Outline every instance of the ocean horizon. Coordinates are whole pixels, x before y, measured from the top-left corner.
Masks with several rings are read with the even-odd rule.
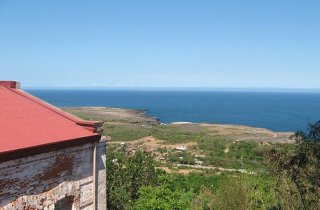
[[[56,106],[63,107],[74,107],[93,106],[114,107],[132,109],[146,110],[148,115],[158,118],[162,123],[183,122],[229,124],[244,125],[265,128],[275,131],[287,131],[306,130],[308,124],[320,120],[320,92],[283,92],[229,91],[173,90],[83,90],[27,89],[26,91]]]

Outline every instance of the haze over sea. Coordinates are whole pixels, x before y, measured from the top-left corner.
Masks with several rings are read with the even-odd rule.
[[[44,90],[26,90],[30,93],[56,106],[64,107],[99,106],[149,110],[146,114],[158,118],[161,122],[166,123],[181,121],[186,122],[199,122],[229,124],[238,124],[271,129],[275,131],[295,131],[301,129],[305,129],[308,123],[320,120],[320,93],[288,92],[247,92],[225,91],[169,91],[151,90],[149,91],[141,90]]]

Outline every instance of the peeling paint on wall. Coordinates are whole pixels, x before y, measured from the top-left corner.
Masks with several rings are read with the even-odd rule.
[[[93,209],[93,144],[85,144],[85,145],[69,148],[62,149],[54,152],[45,153],[0,163],[0,210],[53,209],[56,202],[67,197],[73,197],[73,204],[72,209],[76,210],[81,209]],[[98,209],[106,209],[106,193],[105,152],[105,142],[99,142],[97,152],[97,188]]]

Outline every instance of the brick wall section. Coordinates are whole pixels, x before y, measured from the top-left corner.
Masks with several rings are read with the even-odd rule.
[[[65,197],[69,197],[73,199],[73,209],[93,210],[93,197],[94,193],[93,184],[93,144],[85,144],[85,145],[69,148],[67,148],[52,152],[40,154],[23,158],[0,163],[0,210],[50,209],[54,209],[54,204]],[[96,167],[97,199],[97,209],[102,210],[106,209],[106,180],[105,163],[106,145],[104,141],[97,143]]]

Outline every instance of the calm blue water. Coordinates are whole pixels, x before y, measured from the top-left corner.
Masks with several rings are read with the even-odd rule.
[[[213,123],[241,124],[251,126],[268,128],[277,131],[294,131],[300,129],[305,129],[308,123],[320,120],[320,93],[264,93],[242,92],[208,92],[202,91],[135,91],[113,90],[29,90],[30,93],[48,102],[60,107],[89,106],[102,106],[126,108],[141,109],[147,109],[149,115],[159,118],[164,123],[179,121],[204,122]]]

